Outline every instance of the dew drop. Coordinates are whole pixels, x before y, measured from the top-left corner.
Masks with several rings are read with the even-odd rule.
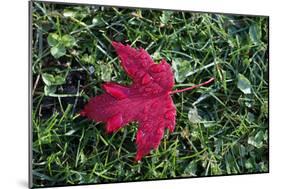
[[[171,109],[175,107],[170,103],[168,104],[167,104],[166,108],[169,109]],[[168,100],[168,99],[167,98],[167,100]]]
[[[155,109],[156,108],[158,107],[158,102],[156,102],[158,101],[154,102],[151,104],[151,108]]]
[[[158,131],[156,131],[158,135],[162,136],[163,134],[163,130],[164,129],[160,128],[158,129],[156,130]],[[162,127],[162,125],[160,126]]]
[[[142,66],[145,67],[147,66],[147,61],[145,59],[141,61]]]
[[[155,73],[158,73],[163,71],[163,69],[160,65],[154,64],[151,66],[150,65],[150,69],[149,67],[150,71],[151,71]]]
[[[145,130],[149,130],[150,129],[149,124],[148,125],[147,123],[143,125],[143,127]]]
[[[164,116],[165,118],[170,120],[174,119],[175,113],[173,110],[170,110],[166,112]]]
[[[142,59],[146,59],[146,56],[145,51],[141,51],[143,52],[140,54],[140,56]]]
[[[145,74],[142,78],[141,83],[143,85],[145,85],[151,82],[151,78],[149,74]]]
[[[159,77],[155,78],[155,81],[159,82],[161,79],[162,78]]]
[[[142,78],[145,74],[145,72],[141,71],[134,74],[139,78]]]

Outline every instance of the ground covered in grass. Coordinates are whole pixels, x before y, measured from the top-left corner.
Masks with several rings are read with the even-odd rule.
[[[95,6],[68,5],[34,2],[32,14],[32,75],[33,83],[32,94],[33,98],[32,117],[33,143],[32,171],[34,186],[48,186],[145,180],[169,178],[268,172],[268,60],[268,17],[260,17],[198,13],[99,7]],[[133,123],[110,136],[104,132],[104,124],[93,122],[79,116],[79,112],[91,96],[102,94],[101,84],[107,80],[127,84],[131,82],[120,66],[118,58],[111,45],[111,41],[118,41],[146,49],[157,63],[164,58],[173,66],[176,81],[175,90],[197,84],[215,76],[216,80],[212,85],[191,91],[172,95],[177,109],[177,123],[174,133],[166,133],[158,149],[154,150],[138,164],[134,160],[136,150],[135,137],[138,123]]]

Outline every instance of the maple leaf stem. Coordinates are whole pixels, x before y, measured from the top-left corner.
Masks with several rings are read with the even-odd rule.
[[[202,87],[200,86],[206,85],[212,82],[213,80],[214,82],[214,78],[213,77],[211,78],[207,81],[197,85],[194,85],[194,86],[182,89],[172,91],[168,94],[173,94],[182,92],[194,89],[195,88]]]

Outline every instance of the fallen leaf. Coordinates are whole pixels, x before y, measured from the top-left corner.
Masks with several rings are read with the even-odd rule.
[[[160,64],[155,64],[148,53],[143,49],[136,49],[123,45],[120,43],[113,42],[112,44],[119,56],[122,66],[133,82],[130,86],[123,86],[119,84],[110,82],[106,83],[102,86],[106,93],[92,98],[81,113],[81,115],[86,116],[90,119],[102,122],[106,122],[106,131],[109,133],[116,131],[130,122],[137,121],[139,125],[136,137],[137,151],[136,160],[140,160],[141,158],[149,153],[151,149],[157,148],[163,136],[165,127],[167,128],[172,132],[175,126],[176,109],[169,93],[172,89],[174,84],[174,77],[170,65],[163,59]]]
[[[126,86],[111,82],[103,84],[102,87],[106,93],[92,98],[88,102],[80,113],[81,116],[85,116],[94,121],[106,123],[106,131],[109,133],[115,132],[130,122],[137,121],[139,125],[138,130],[136,135],[137,153],[135,158],[137,161],[149,153],[151,149],[155,149],[158,147],[163,136],[166,128],[171,132],[173,132],[176,121],[176,109],[174,104],[170,95],[175,93],[193,89],[194,88],[208,83],[214,80],[213,78],[202,84],[184,89],[172,91],[174,84],[174,77],[171,67],[164,59],[158,64],[154,63],[149,54],[143,49],[135,49],[127,45],[115,42],[111,42],[116,51],[121,61],[121,65],[128,75],[133,81],[132,85]]]

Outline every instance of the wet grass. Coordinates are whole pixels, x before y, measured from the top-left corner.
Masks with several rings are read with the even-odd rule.
[[[33,2],[32,23],[33,36],[32,47],[33,109],[32,107],[33,151],[33,186],[49,186],[126,181],[233,174],[268,172],[268,44],[268,17],[261,17],[150,10],[111,8],[92,6],[75,6]],[[172,95],[177,109],[177,123],[174,133],[166,132],[158,149],[154,150],[139,163],[134,162],[136,147],[134,142],[138,124],[132,123],[111,135],[105,134],[104,123],[97,123],[80,117],[78,113],[91,96],[102,94],[100,86],[105,81],[116,81],[126,84],[131,82],[121,68],[115,52],[110,44],[112,40],[130,44],[134,47],[142,47],[148,51],[156,62],[164,58],[173,66],[176,81],[175,90],[205,81],[212,77],[217,78],[214,84],[191,91]]]

